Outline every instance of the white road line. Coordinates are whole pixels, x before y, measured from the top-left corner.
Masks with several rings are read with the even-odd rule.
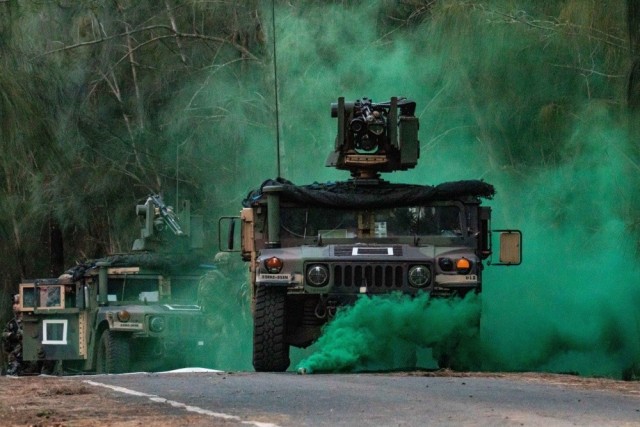
[[[105,387],[120,393],[141,397],[146,397],[150,400],[157,403],[165,403],[177,408],[181,408],[187,411],[209,416],[215,418],[219,418],[227,420],[234,420],[244,424],[253,425],[257,427],[279,427],[277,424],[267,423],[252,420],[242,421],[240,417],[232,415],[211,411],[194,406],[166,399],[156,395],[144,393],[118,386],[111,385],[88,380],[82,381],[93,386]]]

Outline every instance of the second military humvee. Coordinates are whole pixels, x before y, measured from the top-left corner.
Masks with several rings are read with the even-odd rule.
[[[144,226],[130,253],[114,255],[85,262],[76,266],[57,278],[27,280],[19,285],[20,309],[23,314],[23,360],[41,362],[61,362],[65,371],[109,373],[117,373],[140,369],[149,370],[166,369],[198,363],[204,352],[207,344],[203,313],[197,302],[198,285],[203,272],[196,255],[202,244],[202,217],[191,215],[189,202],[183,202],[182,211],[177,215],[156,195],[150,195],[145,204],[136,206],[136,213],[144,217]]]

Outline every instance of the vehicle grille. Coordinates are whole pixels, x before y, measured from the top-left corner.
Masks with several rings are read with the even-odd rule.
[[[406,276],[404,264],[392,264],[378,263],[374,264],[340,263],[336,263],[331,266],[333,271],[334,287],[338,288],[343,287],[345,288],[365,286],[369,288],[377,288],[384,290],[402,289],[406,282],[405,278]]]
[[[193,316],[169,316],[167,319],[167,326],[166,333],[169,335],[186,337],[187,336],[196,336],[200,335],[205,331],[204,316],[198,315]]]

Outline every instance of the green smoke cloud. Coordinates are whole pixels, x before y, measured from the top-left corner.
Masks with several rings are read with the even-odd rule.
[[[319,350],[298,364],[298,368],[303,368],[311,372],[324,371],[385,370],[396,368],[415,368],[417,350],[421,347],[434,348],[435,354],[450,354],[451,349],[457,348],[455,363],[473,363],[471,352],[479,346],[480,301],[477,295],[469,294],[463,299],[431,299],[425,294],[412,299],[400,294],[394,294],[387,297],[362,297],[354,306],[339,312],[325,330],[317,344]]]
[[[640,277],[635,250],[635,236],[626,218],[632,209],[634,180],[629,161],[625,126],[603,105],[593,105],[581,115],[586,120],[576,125],[567,146],[574,156],[572,160],[552,169],[545,169],[522,184],[522,194],[527,202],[512,211],[516,215],[529,216],[532,220],[525,225],[527,263],[516,271],[487,270],[484,298],[483,325],[488,369],[561,371],[579,373],[584,375],[627,376],[640,362],[640,319],[637,308],[640,303]]]

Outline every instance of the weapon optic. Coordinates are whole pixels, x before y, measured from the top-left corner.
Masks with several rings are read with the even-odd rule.
[[[328,157],[326,165],[349,171],[354,179],[378,179],[381,172],[391,172],[397,170],[405,170],[415,167],[419,154],[418,130],[419,126],[418,118],[414,116],[416,103],[405,98],[392,97],[389,102],[375,103],[370,98],[363,98],[353,102],[346,102],[341,96],[336,103],[331,103],[331,116],[338,119],[338,130],[335,143],[335,149]]]
[[[163,219],[165,223],[171,230],[175,235],[179,236],[184,234],[176,216],[172,209],[170,207],[166,206],[162,199],[160,195],[151,194],[148,199],[156,207],[159,213]]]

